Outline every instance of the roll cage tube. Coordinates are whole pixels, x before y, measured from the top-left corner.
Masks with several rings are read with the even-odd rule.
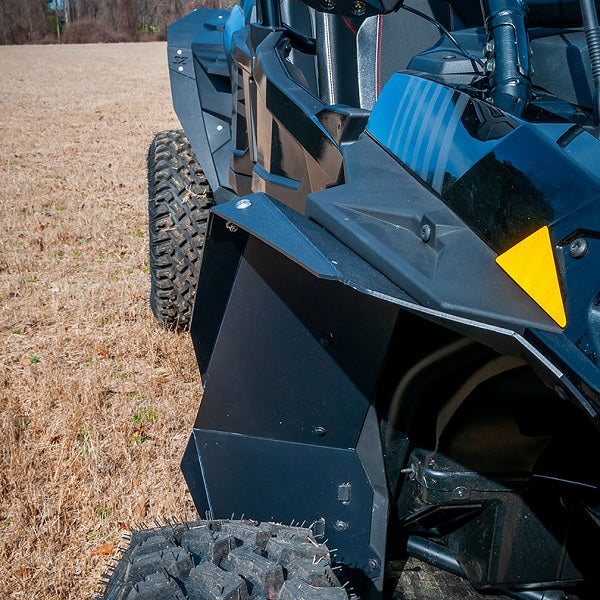
[[[531,72],[529,47],[525,18],[526,4],[520,0],[480,0],[488,38],[487,53],[491,59],[491,99],[496,106],[516,116],[520,116],[531,97]]]

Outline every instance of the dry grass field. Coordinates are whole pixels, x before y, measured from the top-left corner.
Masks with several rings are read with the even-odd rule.
[[[169,517],[188,518],[195,514],[178,466],[202,393],[189,337],[161,331],[154,323],[148,305],[148,281],[145,153],[155,131],[178,126],[170,102],[165,43],[132,44],[0,47],[0,598],[92,598],[99,578],[135,524]]]

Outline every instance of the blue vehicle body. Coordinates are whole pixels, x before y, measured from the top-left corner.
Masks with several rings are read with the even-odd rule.
[[[600,292],[600,143],[594,121],[594,87],[585,38],[569,3],[559,10],[555,3],[485,2],[483,17],[477,7],[450,4],[456,45],[431,25],[448,6],[434,1],[417,4],[430,21],[385,2],[341,2],[324,12],[323,3],[245,3],[230,10],[199,9],[169,27],[168,54],[174,107],[217,199],[208,228],[191,332],[206,392],[181,466],[199,513],[222,519],[233,513],[265,521],[317,523],[359,595],[378,596],[384,588],[385,562],[391,551],[404,552],[461,575],[477,589],[524,598],[594,597],[596,568],[587,548],[597,547],[599,530]]]

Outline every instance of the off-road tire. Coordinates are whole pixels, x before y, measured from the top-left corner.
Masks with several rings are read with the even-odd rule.
[[[150,303],[154,315],[160,325],[171,329],[184,330],[189,328],[206,232],[209,209],[214,205],[213,195],[203,171],[196,158],[188,140],[181,130],[170,130],[157,133],[148,151],[149,233],[150,267],[151,282]]]
[[[104,589],[103,600],[348,600],[348,595],[332,570],[329,552],[326,546],[317,542],[309,529],[250,521],[214,520],[173,525],[135,532],[132,536],[129,548],[117,564]]]

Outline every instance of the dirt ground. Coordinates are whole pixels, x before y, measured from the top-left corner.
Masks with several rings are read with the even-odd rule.
[[[165,43],[0,47],[0,596],[4,598],[93,598],[99,580],[134,524],[172,517],[189,518],[195,514],[178,466],[202,394],[189,337],[161,331],[155,324],[148,306],[148,281],[145,153],[155,131],[179,126],[171,108]]]

